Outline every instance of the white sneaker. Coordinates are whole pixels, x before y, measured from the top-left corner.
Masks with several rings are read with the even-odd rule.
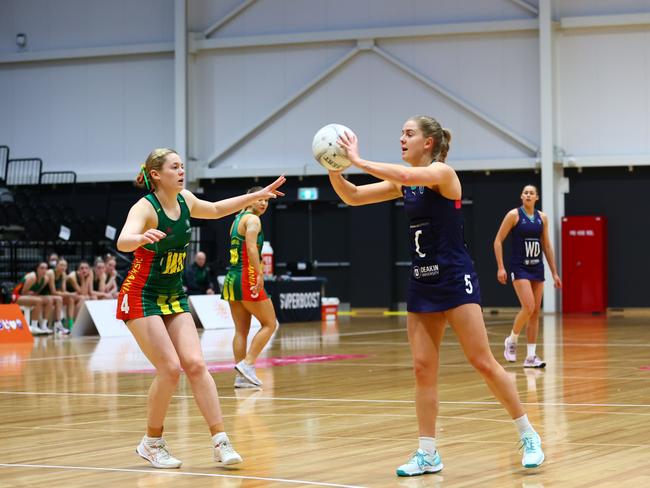
[[[262,386],[262,383],[256,375],[254,365],[250,365],[245,362],[245,360],[242,360],[235,365],[235,369],[245,378],[250,382],[257,386]]]
[[[48,323],[44,323],[39,325],[39,329],[41,330],[41,334],[44,334],[49,335],[53,334],[53,330],[48,327],[47,324]]]
[[[158,438],[153,442],[145,442],[146,435],[139,444],[136,449],[137,454],[151,463],[156,468],[166,469],[179,468],[183,462],[175,458],[170,454],[165,441],[162,437]]]
[[[540,466],[543,462],[545,458],[541,445],[541,438],[535,431],[526,431],[521,435],[520,448],[523,452],[522,462],[522,466],[526,468],[534,468]]]
[[[516,362],[516,355],[517,343],[511,340],[509,336],[504,340],[504,358],[509,362]]]
[[[261,387],[249,381],[244,377],[239,374],[237,374],[235,378],[234,385],[235,388],[245,388],[252,389],[250,388],[258,389]]]
[[[431,473],[436,473],[441,471],[444,467],[437,449],[434,455],[421,449],[418,449],[412,456],[407,463],[402,465],[397,468],[396,473],[399,476],[416,476]]]
[[[535,355],[533,356],[528,356],[525,360],[523,366],[525,368],[543,368],[547,365],[546,364],[542,359]]]
[[[237,464],[242,462],[242,458],[233,448],[227,435],[224,435],[215,445],[213,454],[215,462],[219,463],[223,465],[230,465]]]
[[[58,335],[67,335],[71,332],[66,328],[59,322],[60,323],[55,323],[54,328],[54,333]]]
[[[29,328],[33,336],[45,335],[43,334],[46,334],[37,326],[31,326],[30,324]]]

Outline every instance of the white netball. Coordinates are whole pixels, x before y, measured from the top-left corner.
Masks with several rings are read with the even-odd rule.
[[[344,125],[332,123],[325,126],[318,130],[313,139],[312,146],[313,154],[317,162],[329,170],[341,170],[347,168],[351,164],[347,157],[346,151],[337,142],[338,137],[347,132],[352,135],[354,132]]]

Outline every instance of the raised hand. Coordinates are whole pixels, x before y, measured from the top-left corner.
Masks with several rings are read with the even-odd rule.
[[[278,188],[286,182],[286,178],[283,174],[272,183],[263,189],[258,192],[261,199],[266,199],[275,198],[278,196],[283,196],[285,194],[276,189]]]
[[[358,140],[355,134],[345,131],[343,135],[339,136],[337,142],[342,148],[346,150],[347,156],[351,163],[355,164],[361,159],[359,155],[358,144]]]

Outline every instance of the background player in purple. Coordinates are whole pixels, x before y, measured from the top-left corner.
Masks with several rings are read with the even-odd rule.
[[[446,325],[450,323],[467,358],[514,420],[520,435],[524,453],[522,463],[526,467],[538,467],[544,459],[540,438],[529,422],[521,403],[515,386],[503,368],[495,359],[490,349],[481,308],[478,281],[463,241],[463,221],[461,207],[462,188],[456,172],[445,163],[451,134],[435,120],[427,116],[414,116],[404,123],[400,140],[403,160],[412,166],[365,161],[359,155],[356,136],[347,133],[338,140],[353,165],[384,181],[357,186],[343,178],[341,172],[329,171],[331,185],[347,205],[364,205],[403,197],[410,226],[410,239],[412,267],[407,296],[407,328],[413,359],[416,383],[415,400],[419,429],[419,447],[407,462],[397,468],[397,476],[410,476],[439,472],[443,466],[436,444],[436,419],[438,411],[438,378],[440,346]]]
[[[535,353],[539,326],[539,316],[543,293],[544,271],[542,251],[546,257],[556,288],[561,288],[562,284],[556,268],[553,248],[547,233],[548,221],[545,214],[535,209],[535,205],[539,198],[537,188],[532,185],[526,185],[521,194],[522,206],[511,210],[505,216],[494,241],[494,250],[498,268],[497,279],[504,286],[507,282],[507,274],[504,267],[502,243],[512,232],[512,249],[510,263],[510,273],[513,286],[521,305],[521,309],[516,316],[510,335],[505,340],[504,358],[510,362],[515,362],[518,337],[523,327],[527,324],[527,355],[523,366],[529,368],[543,368],[547,364]]]

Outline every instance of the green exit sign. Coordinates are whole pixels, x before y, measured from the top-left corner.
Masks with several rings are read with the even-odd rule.
[[[298,189],[298,200],[318,200],[318,188],[314,187],[302,187]]]

